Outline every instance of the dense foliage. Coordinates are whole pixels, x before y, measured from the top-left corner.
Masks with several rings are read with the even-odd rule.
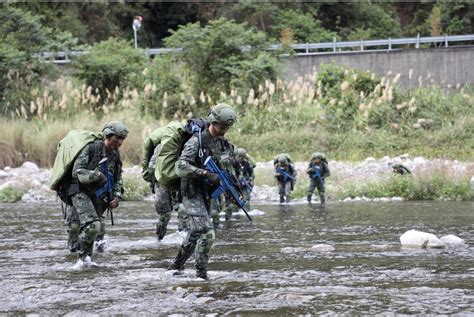
[[[140,50],[135,50],[128,42],[112,38],[99,43],[90,48],[87,54],[80,57],[74,65],[75,71],[74,75],[81,80],[88,86],[96,88],[95,92],[105,103],[108,99],[117,98],[112,96],[116,88],[121,89],[127,87],[138,87],[141,72],[148,60],[145,54]]]
[[[213,100],[217,99],[221,91],[229,93],[231,88],[243,89],[256,88],[261,81],[266,78],[275,80],[277,75],[277,59],[264,51],[267,45],[265,34],[229,20],[222,18],[211,22],[203,28],[199,23],[190,24],[181,27],[165,40],[167,47],[183,47],[182,59],[186,64],[194,95],[198,96],[202,92],[206,91]]]

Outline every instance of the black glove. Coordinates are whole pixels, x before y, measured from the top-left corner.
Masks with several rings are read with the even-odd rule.
[[[99,188],[103,186],[107,183],[108,179],[107,178],[102,172],[98,172],[99,176],[98,174],[98,180],[96,184],[96,187],[100,187]]]
[[[211,184],[213,186],[218,186],[220,181],[220,178],[218,174],[217,173],[207,172],[205,176]]]

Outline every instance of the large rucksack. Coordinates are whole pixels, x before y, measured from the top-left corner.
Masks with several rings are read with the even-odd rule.
[[[51,189],[57,192],[62,201],[71,206],[71,202],[67,194],[68,188],[72,179],[72,168],[75,160],[83,148],[88,144],[100,139],[101,140],[104,138],[102,133],[79,130],[71,130],[66,135],[59,143],[57,147],[57,152],[49,183]]]
[[[176,182],[179,178],[175,170],[175,164],[186,142],[190,139],[193,134],[202,132],[210,125],[207,121],[196,119],[190,119],[183,127],[183,124],[174,121],[169,123],[166,127],[161,139],[161,148],[156,159],[155,178],[160,185],[168,186]]]
[[[142,159],[141,163],[142,167],[142,175],[145,180],[153,183],[154,173],[156,165],[156,158],[158,153],[161,148],[161,140],[163,135],[166,131],[166,126],[155,129],[144,141],[142,152]]]

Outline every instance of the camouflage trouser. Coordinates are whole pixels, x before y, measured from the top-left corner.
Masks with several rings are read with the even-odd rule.
[[[71,196],[71,198],[73,205],[73,214],[72,219],[78,217],[80,225],[79,236],[80,253],[79,254],[80,258],[84,258],[86,256],[92,256],[94,241],[98,238],[103,238],[105,231],[105,224],[103,218],[103,214],[107,207],[107,205],[103,200],[95,198],[91,198],[84,193],[80,192]]]
[[[159,220],[156,226],[156,233],[160,241],[166,234],[168,224],[170,220],[173,209],[177,211],[178,215],[179,222],[178,227],[180,231],[187,229],[186,218],[187,218],[185,210],[183,206],[178,202],[177,195],[162,187],[155,183],[155,210],[159,216]]]
[[[204,200],[200,195],[197,195],[192,198],[183,197],[183,204],[186,210],[188,217],[188,221],[189,231],[181,247],[184,253],[188,256],[194,251],[195,257],[195,267],[197,272],[205,272],[207,269],[209,258],[210,250],[215,239],[215,231]]]
[[[325,190],[324,183],[318,178],[315,179],[311,177],[310,182],[307,192],[308,197],[308,201],[310,201],[313,193],[316,188],[318,190],[321,202],[324,202],[325,200]]]
[[[280,198],[280,202],[284,202],[281,200],[283,200],[286,198],[287,203],[289,200],[289,196],[292,190],[292,182],[290,181],[285,182],[283,181],[278,180],[278,190]]]
[[[65,219],[65,223],[68,227],[68,247],[71,252],[75,252],[79,250],[79,234],[80,224],[79,215],[76,208],[74,206],[70,206],[66,205],[65,214],[66,214]]]
[[[211,199],[210,207],[211,213],[211,217],[215,228],[216,227],[219,225],[220,221],[220,219],[219,214],[222,209],[223,211],[225,200],[223,195],[222,195],[217,199]]]

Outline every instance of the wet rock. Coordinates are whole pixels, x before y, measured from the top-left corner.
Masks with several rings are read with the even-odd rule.
[[[307,251],[307,249],[302,247],[284,247],[286,248],[282,248],[281,251],[283,253],[296,253],[303,252]]]
[[[449,247],[465,247],[468,245],[466,245],[464,240],[454,235],[450,234],[442,237],[440,239],[444,246]]]
[[[441,240],[433,234],[420,231],[416,230],[409,230],[403,234],[400,238],[400,243],[401,241],[402,246],[420,248],[439,248],[444,246]]]
[[[315,244],[317,245],[313,245],[309,250],[313,251],[322,252],[330,252],[335,250],[336,249],[332,246],[327,244]]]

